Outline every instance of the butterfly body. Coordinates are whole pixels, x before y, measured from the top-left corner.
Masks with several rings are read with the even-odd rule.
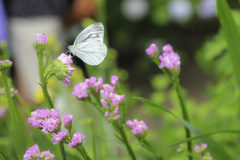
[[[105,44],[103,42],[104,32],[104,28],[102,23],[98,22],[89,26],[80,33],[74,42],[73,45],[69,45],[68,48],[71,53],[75,56],[79,57],[81,59],[86,63],[90,65],[97,65],[101,63],[103,61],[107,54],[107,48]]]

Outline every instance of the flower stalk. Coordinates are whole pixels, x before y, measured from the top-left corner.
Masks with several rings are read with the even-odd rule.
[[[3,84],[4,83],[6,95],[7,97],[9,109],[12,122],[13,129],[15,141],[16,143],[15,148],[18,156],[21,157],[22,157],[23,153],[22,149],[24,148],[22,147],[21,147],[20,143],[20,139],[19,128],[17,126],[16,113],[12,99],[9,86],[7,80],[7,76],[4,68],[2,71]]]

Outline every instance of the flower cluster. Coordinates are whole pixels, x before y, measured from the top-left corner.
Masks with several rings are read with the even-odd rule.
[[[53,138],[52,139],[54,144],[58,144],[60,141],[64,141],[68,138],[69,132],[66,130],[62,131],[61,131],[56,134],[54,132],[52,135]]]
[[[31,113],[31,118],[28,118],[28,123],[32,123],[32,126],[38,128],[42,129],[42,133],[43,132],[45,133],[58,131],[61,125],[60,119],[59,117],[60,111],[55,109],[50,110],[48,109],[39,109]]]
[[[49,69],[49,74],[51,75],[55,75],[59,81],[60,79],[64,84],[66,87],[70,82],[70,77],[68,76],[72,76],[73,72],[74,72],[75,68],[74,68],[70,65],[74,62],[73,61],[70,56],[66,55],[67,54],[62,53],[58,58],[54,60],[50,68]]]
[[[103,81],[102,77],[99,77],[98,79],[95,77],[90,77],[89,79],[85,79],[85,81],[80,83],[81,84],[76,84],[73,89],[74,89],[74,92],[72,92],[73,95],[79,99],[81,99],[88,98],[89,90],[94,94],[97,93],[95,94],[99,93],[103,86]]]
[[[163,68],[165,67],[170,69],[170,70],[174,69],[177,70],[180,66],[181,62],[180,61],[180,55],[179,57],[178,53],[174,52],[172,47],[169,43],[168,45],[165,45],[162,50],[163,50],[164,53],[163,54],[159,56],[159,60],[161,61],[161,65],[160,63],[159,68]]]
[[[185,145],[181,144],[180,143],[179,148],[177,148],[176,152],[177,150],[177,153],[183,152],[181,151],[184,151],[184,146]]]
[[[41,160],[39,159],[44,160],[52,160],[54,157],[54,155],[50,153],[49,149],[48,151],[46,151],[40,152],[40,150],[37,144],[35,144],[35,145],[31,147],[26,151],[24,155],[23,160],[32,160],[37,159]]]
[[[125,95],[119,95],[116,93],[114,93],[114,89],[118,87],[119,85],[119,77],[115,76],[111,76],[111,85],[109,84],[103,84],[103,80],[101,76],[97,79],[96,77],[91,77],[83,82],[74,86],[74,92],[72,92],[73,95],[79,99],[84,100],[90,100],[89,94],[92,93],[97,99],[101,97],[100,101],[103,107],[105,114],[106,119],[106,123],[110,123],[114,120],[119,119],[121,115],[118,115],[118,110],[119,104],[123,103],[125,100]]]
[[[73,137],[71,141],[68,145],[72,147],[72,148],[76,148],[83,142],[81,141],[87,137],[83,136],[79,131],[77,132],[73,135]]]
[[[157,56],[159,51],[157,45],[156,44],[152,44],[145,50],[147,54],[148,55],[151,57],[153,57]]]
[[[132,121],[131,120],[127,120],[126,123],[131,130],[132,133],[139,137],[144,138],[146,136],[148,128],[146,125],[147,124],[143,121],[139,121],[136,119]]]
[[[17,92],[18,94],[18,90],[14,90],[14,88],[10,88],[11,97],[13,97]],[[3,89],[0,89],[0,94],[2,95],[6,95],[5,88],[1,88]]]
[[[48,37],[44,34],[38,34],[36,35],[37,39],[37,50],[42,51],[43,51],[47,48],[48,42]]]
[[[103,87],[105,89],[100,91],[100,92],[102,99],[100,100],[104,110],[105,111],[106,123],[110,123],[114,121],[113,120],[119,119],[120,117],[119,113],[118,115],[119,104],[123,103],[125,100],[125,95],[119,95],[115,93],[113,93],[115,88],[115,87],[112,86],[108,84],[104,84]]]
[[[5,60],[1,61],[0,59],[0,71],[2,71],[12,66],[13,62],[9,60]]]
[[[65,119],[63,121],[65,128],[70,129],[71,129],[72,123],[73,120],[74,122],[75,118],[70,114],[68,114],[68,115],[64,113],[63,115]]]
[[[195,145],[194,150],[196,153],[200,153],[204,151],[207,147],[208,145],[204,143],[202,143],[201,146],[197,145]]]
[[[202,143],[199,147],[199,145],[195,145],[194,147],[194,151],[197,153],[201,153],[202,157],[202,160],[212,160],[212,157],[211,157],[209,152],[207,152],[203,154],[202,153],[204,152],[208,145],[206,143]]]

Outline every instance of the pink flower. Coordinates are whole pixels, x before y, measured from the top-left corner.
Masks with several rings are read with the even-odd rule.
[[[12,66],[13,62],[9,60],[5,60],[1,61],[0,59],[0,71],[4,70]]]
[[[35,145],[31,147],[25,152],[23,160],[29,160],[33,159],[39,155],[40,153],[40,152],[39,148],[37,144],[35,144]]]
[[[163,46],[162,51],[165,53],[169,53],[173,52],[173,48],[170,44],[166,44],[168,45]]]
[[[53,140],[53,144],[57,144],[61,141],[62,141],[66,140],[69,134],[67,130],[66,131],[62,131],[58,132],[58,134],[53,133],[52,136],[53,137],[52,140]]]
[[[36,35],[38,43],[39,44],[48,44],[48,37],[44,34],[38,34]]]
[[[104,84],[103,87],[105,92],[112,93],[114,90],[116,88],[108,84]]]
[[[83,142],[81,141],[87,137],[83,136],[79,131],[77,132],[73,135],[73,137],[71,141],[68,145],[72,147],[73,148],[79,147],[77,146]]]
[[[42,130],[44,133],[53,132],[57,130],[58,130],[60,122],[59,116],[61,111],[52,109],[53,110],[45,109],[39,109],[31,113],[31,116],[33,117],[28,118],[28,123],[32,123],[32,125],[33,127],[42,129]]]
[[[194,146],[194,150],[196,153],[200,153],[204,151],[207,147],[208,145],[204,143],[202,143],[201,146],[196,145]]]
[[[151,57],[153,57],[158,54],[158,46],[157,48],[156,44],[152,44],[149,46],[150,47],[145,50],[148,56],[149,55]]]
[[[71,67],[71,65],[73,62],[70,56],[67,55],[63,53],[56,59],[58,59],[64,64],[63,66],[60,64],[55,65],[57,64],[54,65],[60,69],[54,71],[58,73],[55,73],[56,77],[63,82],[66,87],[70,82],[70,77],[68,76],[72,76],[73,72],[74,72],[75,68]]]
[[[141,137],[145,137],[147,132],[148,128],[145,123],[146,122],[140,121],[139,121],[135,119],[136,120],[131,121],[131,120],[126,121],[126,125],[130,126],[128,127],[132,129],[131,132],[137,136]]]
[[[40,152],[39,148],[37,144],[35,144],[35,145],[31,147],[26,151],[24,155],[23,160],[36,160],[34,159],[39,160],[53,160],[54,156],[54,155],[49,152],[51,151],[46,151]]]
[[[163,53],[163,54],[159,56],[159,60],[161,61],[161,65],[160,63],[159,68],[163,68],[165,67],[171,69],[177,69],[179,68],[181,63],[180,60],[180,56],[176,53],[173,52],[169,53]]]
[[[111,79],[111,83],[113,87],[116,87],[118,85],[119,77],[115,76],[112,76]]]
[[[88,96],[88,88],[87,90],[88,86],[86,82],[81,82],[80,84],[76,84],[73,89],[75,90],[73,91],[76,91],[71,93],[76,97],[80,99],[85,98],[89,97]]]
[[[70,114],[66,115],[65,112],[63,115],[65,119],[64,118],[64,122],[63,120],[65,128],[71,128],[72,124],[72,120],[73,121],[76,119]]]

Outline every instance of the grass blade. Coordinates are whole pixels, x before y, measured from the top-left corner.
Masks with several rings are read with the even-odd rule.
[[[239,88],[240,86],[240,65],[239,67],[240,61],[240,44],[239,46],[240,41],[240,37],[237,26],[234,20],[230,9],[226,1],[227,0],[217,0],[217,9],[220,22],[221,25],[224,32],[225,37],[228,45],[230,55],[234,71],[237,81]]]

